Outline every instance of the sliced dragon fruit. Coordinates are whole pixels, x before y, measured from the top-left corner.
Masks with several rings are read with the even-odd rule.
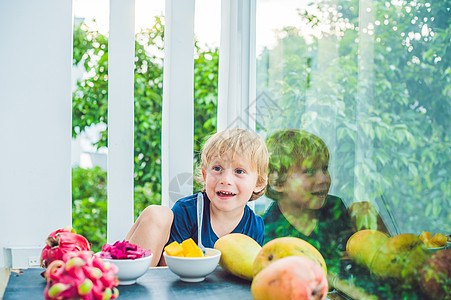
[[[132,260],[144,257],[151,256],[151,250],[146,250],[140,246],[136,245],[124,240],[125,241],[116,241],[113,245],[107,244],[103,244],[102,251],[98,256],[102,258],[113,259],[132,259]]]
[[[45,300],[60,299],[72,299],[95,300],[117,299],[119,292],[116,287],[119,281],[115,274],[117,273],[117,267],[113,264],[103,261],[100,257],[93,256],[93,252],[89,251],[78,251],[74,252],[69,252],[63,255],[63,260],[55,260],[51,262],[45,272],[45,276],[47,280],[47,284],[44,293]]]

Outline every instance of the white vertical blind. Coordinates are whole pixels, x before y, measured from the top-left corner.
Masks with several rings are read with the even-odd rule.
[[[126,234],[133,224],[133,215],[134,201],[133,197],[134,143],[134,13],[134,0],[110,0],[110,31],[108,48],[109,52],[108,89],[108,156],[107,179],[107,239],[109,243],[124,239]]]
[[[221,13],[221,38],[220,43],[218,97],[217,126],[218,131],[231,127],[236,127],[255,130],[255,109],[256,99],[255,82],[256,78],[255,61],[255,27],[256,5],[255,0],[242,1],[240,0],[222,0]]]
[[[193,94],[194,90],[194,22],[195,0],[166,0],[166,6],[164,52],[163,106],[162,119],[162,205],[171,207],[179,198],[192,194],[193,190],[192,177],[193,170],[194,122]]]

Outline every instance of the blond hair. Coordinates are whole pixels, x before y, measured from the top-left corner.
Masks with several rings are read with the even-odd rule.
[[[283,129],[275,132],[268,136],[266,143],[270,154],[269,163],[269,185],[272,187],[280,186],[284,185],[291,167],[296,166],[300,166],[305,159],[309,159],[315,161],[323,161],[328,164],[330,155],[327,146],[323,140],[317,136],[304,130],[292,129]]]
[[[203,146],[202,148],[200,169],[198,165],[197,179],[199,183],[205,184],[201,173],[201,169],[206,169],[214,157],[226,157],[233,160],[236,155],[248,161],[251,167],[257,174],[257,185],[263,185],[266,187],[256,193],[254,192],[249,201],[255,200],[264,194],[266,189],[269,156],[265,141],[257,134],[251,131],[237,128],[231,128],[216,133],[210,136]]]

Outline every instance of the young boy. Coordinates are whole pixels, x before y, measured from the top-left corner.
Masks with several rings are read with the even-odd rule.
[[[270,154],[267,196],[274,200],[264,215],[265,229],[265,242],[280,236],[295,236],[303,239],[316,247],[325,258],[328,268],[337,273],[345,253],[347,240],[356,230],[353,225],[353,220],[341,199],[328,193],[331,183],[331,179],[328,168],[329,160],[329,151],[323,140],[312,134],[302,130],[287,129],[275,132],[268,137],[267,146]],[[363,215],[371,204],[362,202],[358,206],[363,208],[359,210]],[[378,226],[379,230],[386,230],[384,225],[383,229]]]
[[[265,242],[280,236],[293,236],[303,239],[317,248],[325,258],[328,270],[339,273],[340,261],[344,254],[347,240],[352,234],[350,218],[345,206],[341,199],[328,194],[331,183],[331,178],[328,170],[329,152],[325,143],[315,135],[301,130],[288,129],[275,132],[268,137],[267,145],[270,156],[269,162],[268,189],[266,196],[274,200],[264,215],[265,229]]]
[[[204,201],[203,209],[202,244],[206,247],[212,248],[217,240],[224,235],[234,232],[246,234],[262,245],[264,238],[264,226],[262,218],[256,214],[247,206],[247,202],[257,199],[264,194],[267,181],[268,153],[264,140],[255,133],[241,129],[227,129],[211,136],[203,146],[201,157],[200,174],[199,178],[202,182],[204,189],[202,193]],[[198,242],[197,205],[197,194],[177,200],[171,210],[166,207],[153,205],[146,208],[139,217],[125,239],[146,249],[151,249],[154,255],[151,266],[155,266],[159,262],[164,246],[174,241],[181,242],[189,238]],[[164,260],[159,263],[164,265]]]

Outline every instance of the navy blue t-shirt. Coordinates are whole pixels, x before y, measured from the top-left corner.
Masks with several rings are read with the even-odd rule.
[[[176,241],[180,243],[186,239],[191,238],[197,243],[198,237],[197,210],[197,194],[196,194],[180,199],[176,202],[172,208],[174,215],[174,220],[171,228],[171,232],[169,240],[167,244]],[[262,217],[255,214],[250,207],[246,205],[243,217],[232,233],[241,233],[249,236],[262,245],[264,240],[264,225]],[[204,191],[204,201],[202,237],[202,244],[208,248],[213,248],[215,243],[218,239],[211,226],[210,217],[210,201]]]

